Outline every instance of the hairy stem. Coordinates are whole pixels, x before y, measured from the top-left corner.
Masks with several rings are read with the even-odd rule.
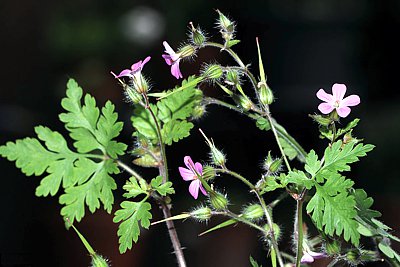
[[[144,178],[131,168],[129,166],[122,162],[118,160],[116,160],[117,165],[119,166],[130,174],[136,179],[139,181],[144,180],[145,180]]]
[[[303,221],[302,216],[303,204],[303,200],[304,199],[301,198],[297,199],[296,212],[295,228],[294,231],[297,249],[296,247],[296,267],[299,267],[301,262],[302,253],[303,237],[303,225],[302,227]]]
[[[238,179],[248,186],[251,190],[254,190],[255,188],[255,186],[244,177],[241,175],[233,171],[226,169],[215,169],[216,172],[229,174],[230,175]]]
[[[178,266],[181,267],[186,267],[186,263],[180,241],[178,237],[176,229],[172,220],[167,220],[166,223],[169,235],[173,246],[174,252],[178,262]],[[171,217],[170,207],[164,202],[161,202],[161,206],[163,213],[164,218],[166,219]]]
[[[274,232],[272,216],[263,198],[256,189],[254,191],[264,211],[265,216],[270,229],[269,232],[271,242],[272,246],[275,251],[278,261],[278,262],[281,267],[285,266],[284,265],[277,241],[275,237],[275,233]]]

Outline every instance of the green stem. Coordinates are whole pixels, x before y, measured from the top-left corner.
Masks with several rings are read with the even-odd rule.
[[[255,190],[255,186],[244,177],[241,175],[233,171],[226,169],[215,169],[216,172],[225,173],[230,175],[238,179],[248,186],[251,190]]]
[[[218,43],[212,42],[207,42],[203,44],[205,45],[203,46],[208,47],[213,47],[220,48],[220,49],[225,51],[229,53],[231,56],[237,63],[240,67],[246,69],[246,67],[244,63],[243,63],[239,57],[233,50],[229,48],[225,48],[224,45]]]
[[[288,192],[286,191],[283,192],[273,201],[267,205],[268,207],[272,209],[273,208],[279,204],[282,200],[289,196]]]
[[[225,212],[225,215],[240,222],[248,225],[260,231],[265,234],[267,234],[267,231],[265,229],[258,225],[252,222],[247,220],[240,216],[235,214],[229,210]]]
[[[299,267],[301,263],[302,252],[303,242],[303,220],[302,216],[303,202],[303,198],[302,200],[301,198],[297,200],[296,212],[295,231],[295,238],[297,247],[296,252],[296,267]]]
[[[275,129],[279,137],[283,138],[293,149],[295,149],[298,154],[298,158],[301,162],[305,162],[305,157],[306,159],[307,154],[303,148],[297,142],[294,138],[287,133],[285,129],[274,120],[272,118],[272,123],[275,127]],[[203,101],[206,105],[211,104],[218,105],[235,111],[241,113],[254,120],[256,120],[263,117],[259,114],[254,114],[243,110],[239,108],[234,105],[227,103],[221,100],[209,97],[204,97]]]
[[[124,163],[118,160],[114,161],[116,162],[118,166],[119,166],[130,174],[136,179],[139,181],[144,181],[146,180],[135,171],[127,165]]]
[[[159,170],[160,170],[160,174],[163,178],[163,183],[165,183],[169,180],[168,177],[168,171],[166,154],[165,150],[165,146],[163,142],[160,125],[159,124],[158,120],[150,106],[149,100],[146,94],[142,94],[145,100],[145,106],[149,111],[152,117],[154,122],[155,122],[157,135],[159,140],[160,152],[162,159]]]
[[[276,240],[274,231],[273,224],[272,216],[262,196],[260,196],[258,191],[256,190],[254,190],[255,193],[263,209],[270,229],[269,232],[270,238],[272,245],[273,249],[274,249],[280,266],[284,266],[284,264],[282,258],[277,241]]]

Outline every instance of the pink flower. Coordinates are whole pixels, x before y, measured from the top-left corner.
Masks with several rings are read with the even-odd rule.
[[[183,76],[179,68],[179,64],[181,59],[180,54],[175,53],[174,51],[165,40],[163,43],[165,49],[165,53],[167,53],[168,54],[163,54],[162,56],[165,60],[168,65],[171,66],[171,73],[175,78],[180,79],[178,78],[183,78]]]
[[[358,95],[351,95],[345,98],[343,98],[346,92],[346,86],[343,84],[334,84],[332,87],[332,91],[333,95],[327,93],[322,89],[319,90],[316,95],[321,100],[325,102],[320,104],[317,108],[324,114],[329,114],[335,109],[340,117],[344,118],[348,116],[351,111],[350,106],[355,106],[360,103],[360,99]]]
[[[116,73],[111,72],[114,76],[116,78],[124,77],[124,76],[128,77],[133,78],[140,76],[142,70],[144,66],[151,58],[152,57],[148,56],[142,62],[142,60],[133,64],[131,67],[131,69],[125,69],[121,71],[119,75],[114,74]]]
[[[202,166],[198,161],[194,164],[190,156],[185,156],[184,158],[184,162],[187,168],[181,167],[179,167],[179,170],[180,174],[185,181],[193,181],[190,183],[189,190],[190,194],[196,199],[198,198],[198,195],[199,189],[206,197],[207,193],[205,189],[204,189],[198,176],[200,176],[203,174],[203,170]]]
[[[326,255],[327,254],[323,253],[314,252],[308,249],[307,249],[303,251],[303,255],[301,259],[301,263],[307,264],[305,263],[310,263],[314,262],[315,259],[318,259],[326,257]]]

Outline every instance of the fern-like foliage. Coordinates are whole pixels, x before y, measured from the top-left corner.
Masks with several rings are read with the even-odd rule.
[[[112,190],[116,189],[116,185],[111,175],[120,173],[114,160],[119,155],[123,155],[127,146],[112,139],[118,136],[123,126],[122,122],[117,122],[117,115],[114,111],[114,106],[111,102],[107,102],[100,112],[93,97],[86,95],[82,104],[83,91],[74,80],[70,79],[67,85],[67,96],[62,101],[62,106],[67,112],[60,114],[60,120],[65,123],[66,128],[74,142],[75,152],[69,148],[65,139],[60,133],[43,126],[34,127],[38,138],[27,138],[10,142],[0,147],[0,155],[16,162],[16,166],[27,176],[38,176],[47,173],[36,190],[36,196],[55,196],[62,186],[64,191],[59,200],[61,204],[65,204],[60,213],[72,222],[76,219],[81,220],[85,213],[85,204],[92,213],[103,204],[104,209],[110,214],[114,200]]]

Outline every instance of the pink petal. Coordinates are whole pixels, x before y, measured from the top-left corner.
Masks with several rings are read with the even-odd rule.
[[[333,97],[332,95],[327,93],[322,89],[321,89],[316,93],[317,97],[321,100],[329,103],[333,102]]]
[[[147,57],[143,60],[142,67],[143,68],[146,63],[150,61],[151,57],[149,56]]]
[[[190,183],[189,187],[189,191],[191,195],[192,195],[194,199],[197,199],[198,198],[198,194],[201,181],[197,179],[195,180],[194,180]]]
[[[138,62],[133,64],[131,67],[132,72],[136,72],[141,69],[142,65],[142,61],[140,61]]]
[[[308,252],[310,256],[311,256],[315,259],[318,259],[326,257],[326,254],[325,253],[310,251]]]
[[[309,254],[306,252],[305,252],[301,259],[301,263],[310,263],[314,262],[314,258]]]
[[[333,111],[334,108],[333,105],[326,103],[322,103],[318,106],[318,110],[319,109],[321,113],[326,114],[328,114]]]
[[[174,50],[172,49],[166,41],[163,42],[163,43],[165,50],[165,52],[172,56],[173,55],[175,54]]]
[[[196,162],[194,166],[195,166],[195,170],[199,173],[198,174],[202,175],[203,174],[203,170],[202,165],[198,162]]]
[[[119,75],[116,76],[116,78],[119,78],[125,76],[132,77],[131,72],[132,71],[128,69],[124,69],[126,70],[121,71]]]
[[[182,178],[186,181],[190,181],[195,179],[195,177],[193,173],[193,172],[188,169],[181,167],[179,167],[179,171]]]
[[[337,83],[332,86],[333,97],[335,102],[336,101],[338,100],[340,101],[342,100],[346,92],[346,86],[343,84],[337,84]]]
[[[184,162],[186,166],[189,170],[192,170],[194,167],[194,163],[191,158],[190,156],[185,156],[184,158]]]
[[[200,190],[203,194],[203,195],[207,196],[208,195],[202,184],[200,182],[200,187],[199,185]]]
[[[339,116],[343,118],[347,117],[351,111],[351,109],[349,107],[345,106],[343,107],[336,108],[336,110]]]
[[[183,78],[183,76],[179,68],[179,65],[180,59],[179,59],[173,63],[171,67],[171,73],[176,79]]]
[[[162,56],[168,65],[172,65],[173,63],[171,56],[167,55],[168,54],[163,54]]]
[[[342,100],[340,104],[342,106],[355,106],[359,104],[360,102],[360,97],[357,95],[351,95],[347,97]]]

